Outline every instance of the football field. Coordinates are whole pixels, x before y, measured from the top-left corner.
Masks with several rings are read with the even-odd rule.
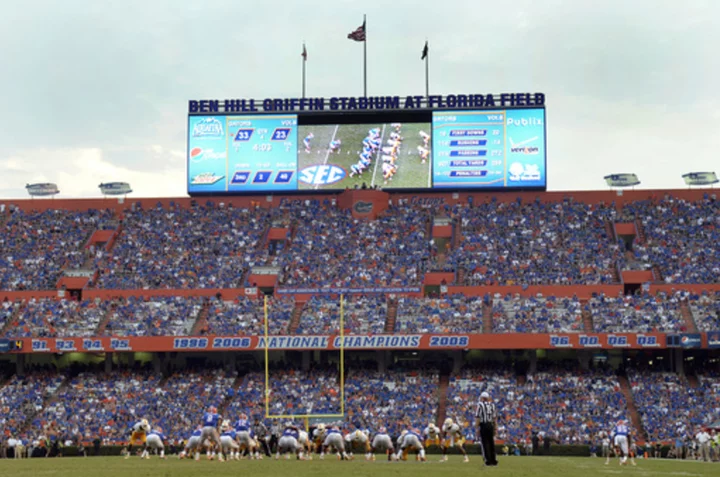
[[[350,177],[350,167],[358,162],[363,146],[363,141],[368,135],[369,130],[376,128],[381,131],[380,139],[382,147],[386,147],[391,133],[395,130],[388,124],[361,124],[315,125],[300,126],[298,134],[299,141],[298,150],[298,171],[316,165],[333,165],[341,167],[345,172],[344,179],[328,184],[308,184],[302,181],[302,172],[298,183],[300,190],[315,190],[342,189],[360,187],[364,183],[369,187],[378,186],[382,188],[427,188],[431,186],[431,172],[432,156],[423,164],[416,147],[424,145],[419,132],[430,132],[430,123],[404,123],[400,131],[403,138],[396,162],[398,169],[391,181],[384,183],[382,169],[382,152],[380,148],[372,157],[372,165],[360,175]],[[341,140],[341,146],[337,152],[330,152],[328,145],[335,140]],[[302,142],[311,132],[314,137],[310,141],[311,147],[308,153]]]
[[[465,464],[458,456],[452,456],[448,463],[439,463],[437,455],[429,455],[426,464],[413,461],[393,463],[382,460],[372,462],[358,460],[343,462],[332,459],[299,462],[294,460],[233,461],[229,462],[180,460],[175,456],[163,461],[156,458],[145,460],[134,458],[126,460],[121,457],[59,458],[42,458],[18,460],[0,458],[0,475],[11,477],[58,477],[101,476],[105,477],[224,476],[250,475],[254,477],[268,477],[282,475],[302,477],[335,477],[339,476],[408,477],[451,475],[455,477],[490,475],[494,476],[533,477],[578,476],[588,477],[617,475],[624,476],[653,477],[674,476],[699,477],[720,475],[720,464],[669,460],[639,460],[637,467],[619,466],[617,460],[613,460],[611,465],[605,466],[602,458],[546,457],[500,457],[499,467],[482,467],[480,455],[471,455],[471,462]]]

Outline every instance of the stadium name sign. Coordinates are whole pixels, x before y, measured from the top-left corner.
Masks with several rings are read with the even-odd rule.
[[[189,100],[188,114],[218,114],[264,112],[337,111],[391,110],[440,109],[469,109],[527,107],[545,107],[545,93],[530,93],[472,94],[431,95],[427,97],[420,95],[395,96],[347,97],[279,98],[207,100]]]

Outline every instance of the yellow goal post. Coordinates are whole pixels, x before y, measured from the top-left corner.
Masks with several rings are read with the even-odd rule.
[[[344,353],[344,296],[340,294],[339,335],[340,343],[339,347],[340,387],[340,413],[336,414],[270,414],[270,396],[271,392],[269,374],[269,344],[270,340],[268,324],[268,299],[265,295],[263,304],[264,314],[264,331],[265,385],[264,393],[265,409],[265,418],[270,419],[302,419],[307,429],[309,425],[310,420],[325,420],[335,418],[345,418],[345,398]]]

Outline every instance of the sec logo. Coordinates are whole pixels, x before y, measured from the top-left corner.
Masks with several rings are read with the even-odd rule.
[[[304,183],[310,185],[328,185],[336,183],[342,180],[346,177],[346,171],[340,166],[332,164],[326,164],[324,165],[316,165],[307,167],[300,171],[299,176],[299,180]]]

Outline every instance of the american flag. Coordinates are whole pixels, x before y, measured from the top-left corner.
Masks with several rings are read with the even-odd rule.
[[[355,30],[352,32],[348,34],[347,38],[355,41],[360,42],[366,41],[366,25],[364,21],[363,24]]]

